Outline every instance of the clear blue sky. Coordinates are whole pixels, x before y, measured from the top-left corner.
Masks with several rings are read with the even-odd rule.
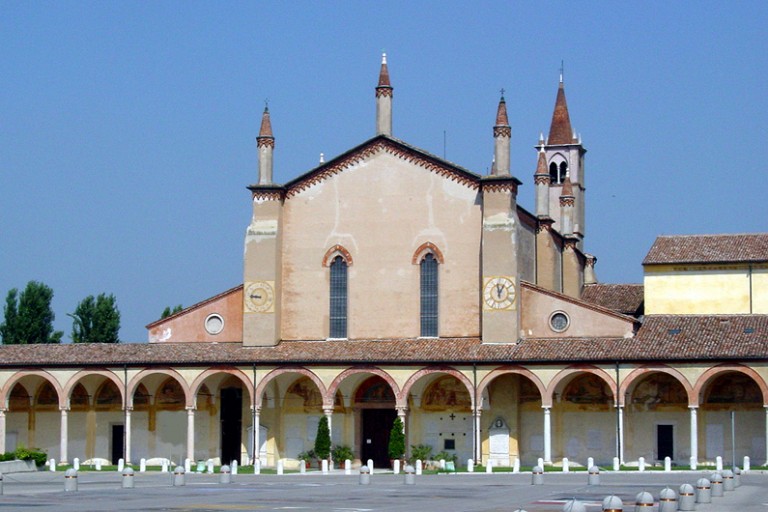
[[[549,129],[561,60],[565,61],[565,83],[572,123],[587,148],[587,251],[598,256],[597,275],[602,282],[642,282],[642,260],[657,235],[766,231],[766,145],[768,141],[768,1],[748,2],[219,2],[1,2],[0,12],[0,295],[37,279],[55,290],[56,327],[69,339],[72,324],[66,314],[87,294],[115,293],[122,315],[121,337],[129,342],[146,340],[144,325],[158,318],[164,306],[195,303],[242,282],[243,234],[251,216],[248,184],[256,181],[257,158],[255,144],[263,104],[268,98],[276,140],[275,181],[284,182],[315,166],[322,151],[328,159],[373,136],[374,92],[382,50],[387,52],[394,91],[394,136],[441,156],[446,132],[446,158],[477,173],[486,173],[493,153],[492,130],[500,88],[504,87],[513,132],[512,171],[522,182],[520,204],[532,211],[537,138]]]

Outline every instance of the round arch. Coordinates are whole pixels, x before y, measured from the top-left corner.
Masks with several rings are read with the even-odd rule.
[[[689,406],[694,405],[694,390],[687,378],[682,373],[675,369],[667,366],[657,366],[645,365],[635,369],[620,383],[619,388],[620,406],[624,406],[625,399],[624,398],[630,389],[637,385],[642,379],[654,373],[663,373],[669,375],[681,384],[685,390],[688,397]]]
[[[353,367],[345,370],[335,377],[329,386],[326,394],[324,394],[324,404],[333,404],[336,392],[340,384],[347,378],[353,375],[364,373],[379,376],[387,382],[391,388],[396,398],[396,407],[402,406],[400,388],[389,373],[376,367]]]
[[[190,386],[190,392],[191,396],[196,397],[205,380],[210,377],[217,374],[225,374],[233,376],[240,381],[248,392],[251,399],[248,403],[252,403],[253,397],[253,384],[244,372],[235,368],[219,368],[221,369],[210,368],[197,376]]]
[[[127,396],[131,397],[130,401],[132,402],[133,395],[140,382],[148,376],[156,374],[165,375],[172,378],[178,382],[185,394],[185,401],[186,407],[192,407],[194,404],[194,396],[190,396],[190,390],[188,385],[184,378],[175,370],[167,368],[152,368],[142,370],[131,379],[127,388]],[[129,406],[133,405],[131,402]]]
[[[516,374],[526,377],[531,380],[539,391],[541,398],[542,406],[551,406],[551,394],[548,394],[546,388],[538,376],[531,371],[521,366],[513,366],[509,365],[494,369],[479,382],[478,387],[478,397],[482,395],[493,380],[505,374]]]
[[[461,382],[466,388],[469,394],[471,401],[471,408],[475,410],[475,400],[472,382],[461,372],[451,367],[445,366],[439,367],[426,367],[417,371],[410,376],[404,384],[400,393],[396,393],[397,402],[397,406],[407,406],[408,396],[412,387],[422,378],[429,375],[438,374],[444,374],[452,376]]]
[[[576,376],[581,373],[587,373],[592,374],[603,380],[607,385],[613,397],[615,405],[617,399],[616,395],[615,382],[606,371],[596,367],[589,365],[587,366],[571,366],[558,372],[549,384],[547,388],[547,395],[550,400],[549,406],[551,406],[551,399],[559,388],[572,380]]]
[[[94,375],[101,376],[113,382],[116,386],[121,396],[122,406],[124,407],[126,403],[126,398],[124,394],[125,388],[124,384],[114,372],[104,369],[98,369],[94,370],[82,370],[78,372],[68,380],[64,388],[66,399],[68,400],[72,391],[79,382],[84,378]]]
[[[732,372],[736,372],[744,374],[753,379],[760,389],[762,393],[764,406],[768,406],[768,387],[760,375],[753,368],[739,364],[730,364],[726,363],[712,367],[703,373],[697,380],[693,388],[693,396],[696,402],[691,404],[693,406],[699,406],[701,401],[701,397],[705,387],[717,377],[725,373]]]
[[[262,379],[256,387],[255,395],[256,397],[256,407],[259,408],[262,406],[262,397],[268,384],[272,382],[276,378],[282,375],[294,373],[303,375],[311,379],[319,389],[323,399],[323,408],[328,403],[326,398],[327,394],[325,386],[319,377],[313,372],[303,367],[280,367],[271,371],[266,375]],[[331,400],[330,404],[333,404],[333,400]]]
[[[6,383],[0,392],[0,407],[5,409],[8,397],[14,386],[23,378],[29,376],[37,376],[50,383],[54,388],[57,393],[59,401],[59,407],[66,407],[67,402],[63,397],[65,396],[64,391],[58,380],[54,378],[51,374],[46,371],[40,370],[23,370],[15,373]]]

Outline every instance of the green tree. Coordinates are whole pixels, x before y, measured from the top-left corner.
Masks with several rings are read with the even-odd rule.
[[[161,319],[164,319],[177,313],[181,311],[182,311],[183,308],[181,304],[180,304],[172,308],[168,305],[163,311],[161,315]]]
[[[119,343],[120,315],[114,295],[107,295],[103,293],[95,298],[91,295],[82,300],[77,306],[73,314],[68,314],[73,320],[73,325],[71,337],[74,343]]]
[[[53,296],[53,290],[45,284],[30,280],[19,296],[17,288],[10,290],[6,298],[6,303],[4,309],[4,322],[0,326],[0,333],[3,339],[3,344],[21,344],[60,343],[63,335],[63,331],[54,331],[53,324],[55,316],[51,307]]]
[[[394,421],[390,434],[388,446],[388,453],[391,460],[402,459],[405,453],[405,436],[403,423],[398,416]]]
[[[314,452],[319,459],[328,459],[331,449],[330,429],[329,428],[327,416],[322,416],[318,425],[314,448]]]

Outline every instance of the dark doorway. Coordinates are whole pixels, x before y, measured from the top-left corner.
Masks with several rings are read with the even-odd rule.
[[[112,464],[117,465],[119,459],[123,458],[124,452],[124,425],[120,424],[121,425],[112,425],[112,434],[111,444],[112,448],[111,453]]]
[[[221,458],[222,464],[229,464],[234,460],[240,462],[241,448],[242,412],[242,390],[239,388],[223,388],[221,392],[220,424],[221,428]]]
[[[362,422],[361,457],[364,464],[371,458],[374,463],[374,467],[389,468],[390,464],[388,453],[389,434],[396,416],[396,411],[393,409],[362,409]]]
[[[666,457],[670,457],[670,459],[674,459],[673,425],[657,425],[657,454],[658,460],[662,460]]]

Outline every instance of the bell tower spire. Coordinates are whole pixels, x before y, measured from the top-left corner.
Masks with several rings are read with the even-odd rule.
[[[510,152],[511,130],[508,119],[506,104],[504,97],[504,89],[501,89],[501,95],[497,110],[496,123],[493,129],[494,141],[494,160],[495,164],[492,171],[492,175],[505,176],[510,176]]]
[[[273,170],[273,155],[275,143],[275,139],[273,135],[272,130],[268,106],[265,106],[262,116],[260,131],[257,140],[257,148],[259,157],[258,180],[258,185],[267,185],[272,184]]]
[[[393,88],[390,83],[390,80],[387,63],[386,53],[382,53],[382,58],[378,84],[375,91],[376,101],[376,135],[392,136],[392,110]]]

